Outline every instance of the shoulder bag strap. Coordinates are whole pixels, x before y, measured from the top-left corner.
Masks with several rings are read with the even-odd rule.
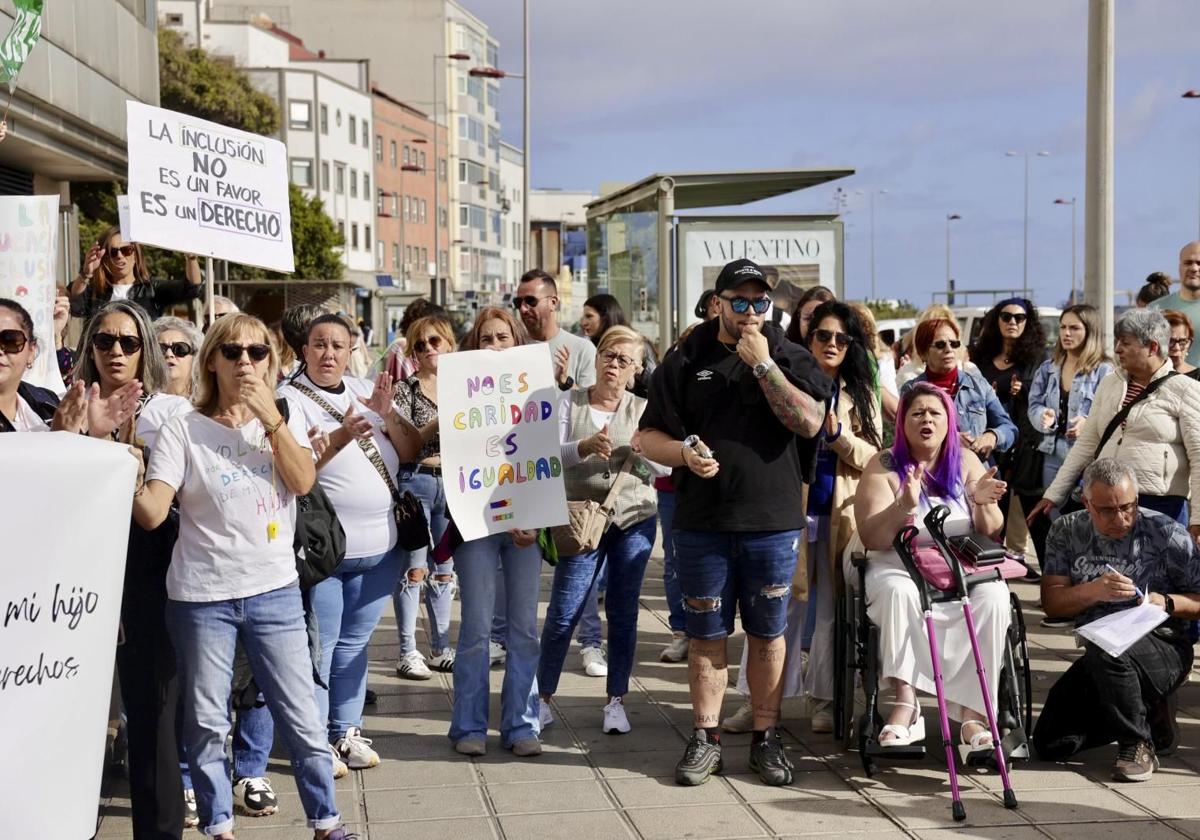
[[[1104,447],[1119,427],[1127,418],[1133,407],[1149,396],[1178,372],[1172,370],[1162,377],[1149,383],[1143,391],[1133,400],[1119,411],[1109,422],[1090,460],[1095,460],[1100,454]]]
[[[380,453],[372,440],[368,438],[356,438],[357,443],[386,484],[394,501],[398,503],[400,499],[400,493],[385,464]],[[302,383],[295,381],[290,384],[298,391],[308,397],[328,413],[339,423],[343,422],[345,416],[331,405],[317,393]]]
[[[636,457],[636,453],[631,449],[614,479],[613,483],[602,505],[602,507],[610,511],[619,491],[619,487],[622,477],[629,472]]]

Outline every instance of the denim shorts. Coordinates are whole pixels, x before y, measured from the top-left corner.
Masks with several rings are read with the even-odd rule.
[[[702,532],[676,529],[673,537],[676,571],[683,600],[686,634],[693,639],[723,639],[733,632],[735,613],[740,610],[743,629],[750,636],[768,640],[782,636],[786,628],[786,615],[797,558],[799,530],[763,532]],[[705,609],[699,609],[688,602],[697,600],[714,602]]]

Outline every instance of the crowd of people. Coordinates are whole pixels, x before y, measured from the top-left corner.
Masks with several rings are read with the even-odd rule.
[[[127,446],[139,464],[126,562],[118,662],[135,838],[179,838],[186,824],[231,839],[235,811],[262,816],[280,808],[265,768],[276,732],[285,742],[304,814],[317,839],[346,840],[333,780],[382,761],[364,732],[368,644],[390,598],[397,618],[399,678],[418,680],[452,673],[454,697],[448,736],[456,753],[479,757],[488,751],[490,668],[501,665],[499,745],[519,758],[537,756],[574,635],[587,674],[604,678],[602,730],[614,736],[632,731],[624,703],[635,667],[640,599],[651,550],[660,538],[671,639],[661,660],[685,663],[694,725],[674,778],[693,786],[722,771],[722,732],[752,732],[749,766],[767,786],[791,784],[794,770],[778,731],[784,697],[806,697],[814,733],[833,729],[835,604],[856,580],[849,558],[864,551],[867,615],[880,630],[879,672],[892,694],[878,738],[882,749],[919,744],[926,736],[920,696],[942,688],[968,764],[996,751],[963,617],[948,604],[935,604],[932,625],[944,660],[938,673],[928,657],[918,588],[893,545],[898,533],[937,506],[949,508],[946,533],[1004,539],[1009,526],[1025,525],[1033,547],[1025,577],[1040,584],[1046,626],[1079,626],[1142,602],[1163,608],[1168,620],[1118,657],[1084,641],[1082,654],[1054,686],[1032,736],[1036,752],[1048,760],[1116,742],[1116,779],[1147,780],[1178,740],[1172,697],[1190,670],[1200,588],[1200,425],[1200,359],[1192,319],[1200,316],[1200,241],[1180,252],[1180,290],[1123,313],[1115,325],[1115,358],[1109,358],[1095,307],[1067,306],[1049,345],[1036,304],[1016,296],[993,305],[970,344],[951,310],[931,305],[896,347],[881,343],[870,310],[818,286],[804,292],[782,325],[769,318],[777,275],[744,258],[727,264],[695,309],[699,320],[661,357],[608,294],[587,299],[579,337],[560,325],[556,280],[538,269],[523,276],[510,308],[483,308],[462,335],[444,309],[423,299],[412,305],[373,379],[365,374],[363,325],[316,305],[293,307],[271,326],[226,301],[202,331],[167,311],[202,295],[202,279],[192,258],[179,282],[151,280],[139,249],[110,229],[99,238],[54,315],[59,337],[70,313],[84,322],[76,349],[56,348],[70,384],[63,398],[21,380],[39,351],[31,316],[16,300],[0,300],[0,432],[69,431]],[[464,542],[447,508],[437,405],[438,359],[461,349],[495,351],[546,342],[559,392],[557,416],[566,499],[602,505],[610,520],[598,539],[559,551],[552,573],[543,562],[559,541],[548,529],[514,530]],[[1007,584],[997,578],[972,590],[976,636],[994,698],[1011,617]],[[330,507],[345,538],[333,568],[298,567],[297,522],[313,505]],[[722,721],[732,635],[739,619],[746,638],[739,673],[743,705]],[[420,507],[425,544],[406,549],[404,499]],[[542,573],[551,574],[549,607],[538,629]],[[429,650],[416,644],[423,600]],[[458,596],[462,617],[452,640],[451,601]]]

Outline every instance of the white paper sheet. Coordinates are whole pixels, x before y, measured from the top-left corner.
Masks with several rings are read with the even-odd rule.
[[[1077,634],[1097,645],[1114,657],[1120,656],[1130,647],[1161,624],[1167,620],[1168,616],[1164,610],[1156,605],[1146,602],[1135,607],[1110,614],[1078,628]]]

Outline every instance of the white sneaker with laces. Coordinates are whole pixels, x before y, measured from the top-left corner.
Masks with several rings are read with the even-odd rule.
[[[608,667],[602,650],[598,647],[591,646],[582,648],[581,653],[582,662],[587,675],[593,677],[605,677],[608,673]]]
[[[403,678],[413,680],[427,680],[432,677],[432,673],[427,665],[423,656],[419,651],[414,650],[402,656],[396,666],[397,674]]]
[[[456,652],[454,648],[445,648],[440,652],[433,656],[427,663],[430,669],[445,673],[452,673],[455,661]]]
[[[675,663],[684,661],[688,658],[689,644],[689,640],[685,633],[681,631],[675,631],[671,642],[664,647],[660,655],[660,661]]]
[[[554,723],[556,719],[551,708],[548,700],[539,698],[539,722],[541,730],[545,730],[550,725]]]
[[[233,786],[233,798],[235,806],[245,814],[254,817],[273,815],[278,811],[277,799],[269,780],[264,777],[247,777],[236,780]]]
[[[734,713],[721,722],[721,729],[728,733],[743,733],[753,731],[753,708],[750,700],[746,698]]]
[[[343,778],[349,774],[349,768],[343,760],[334,745],[329,746],[332,758],[332,775],[335,780]]]
[[[357,770],[366,769],[377,766],[380,762],[380,757],[371,747],[372,741],[363,737],[361,731],[358,727],[349,727],[342,738],[334,745],[338,753],[349,768]]]
[[[503,663],[506,658],[506,648],[498,642],[491,640],[489,644],[490,665],[495,666]]]
[[[609,703],[603,707],[604,714],[602,731],[608,734],[627,734],[631,728],[621,697],[611,697]]]

